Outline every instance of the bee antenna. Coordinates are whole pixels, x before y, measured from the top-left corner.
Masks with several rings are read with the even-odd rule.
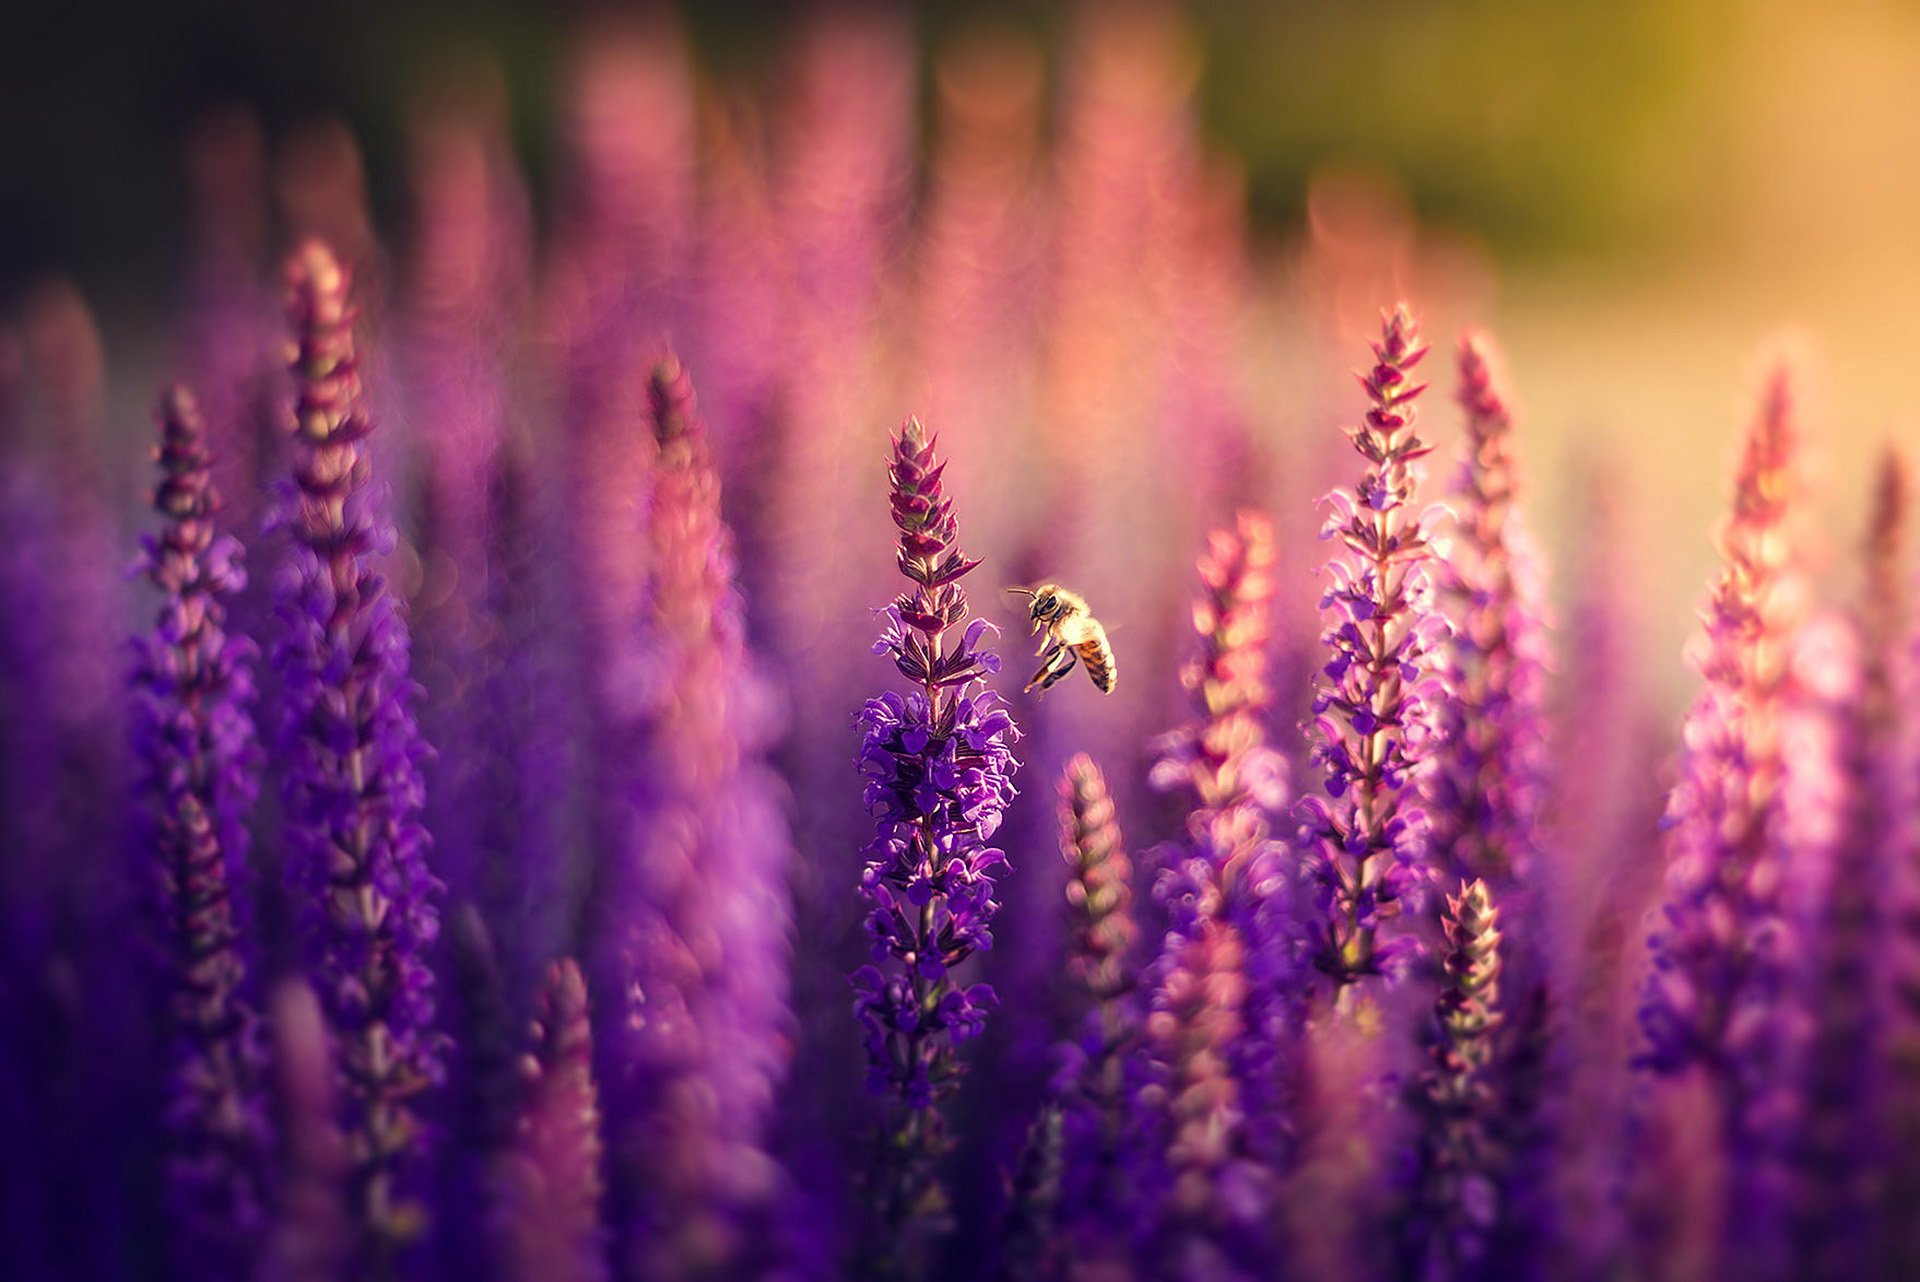
[[[1023,594],[1027,596],[1031,599],[1038,596],[1038,590],[1015,586],[1010,586],[1002,590],[1008,594]]]

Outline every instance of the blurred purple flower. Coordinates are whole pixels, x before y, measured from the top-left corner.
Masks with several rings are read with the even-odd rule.
[[[1499,1216],[1504,1159],[1499,1139],[1503,1093],[1495,1078],[1499,1067],[1501,944],[1497,910],[1483,881],[1475,880],[1447,899],[1442,916],[1442,982],[1426,1043],[1427,1064],[1409,1098],[1417,1129],[1407,1210],[1401,1233],[1401,1276],[1413,1282],[1438,1282],[1482,1276],[1489,1238]]]
[[[1544,585],[1538,557],[1516,504],[1518,481],[1512,447],[1512,421],[1489,340],[1468,334],[1459,348],[1460,401],[1466,412],[1468,454],[1455,490],[1455,518],[1438,590],[1454,630],[1444,658],[1448,693],[1441,718],[1445,743],[1437,753],[1430,807],[1432,866],[1447,882],[1484,878],[1501,888],[1526,875],[1538,842],[1544,768],[1546,655],[1543,619]]]
[[[1360,379],[1371,404],[1361,424],[1346,431],[1368,468],[1352,491],[1336,490],[1325,500],[1332,510],[1321,535],[1342,545],[1325,567],[1329,585],[1320,603],[1328,626],[1322,638],[1330,653],[1313,701],[1313,760],[1325,770],[1325,797],[1307,796],[1297,807],[1308,875],[1317,885],[1313,949],[1315,966],[1331,980],[1338,995],[1369,976],[1395,977],[1419,946],[1411,936],[1380,940],[1381,927],[1401,914],[1404,901],[1419,894],[1424,882],[1428,820],[1422,784],[1434,747],[1444,688],[1437,665],[1447,626],[1431,601],[1432,532],[1439,510],[1416,514],[1411,506],[1428,446],[1415,432],[1414,401],[1425,386],[1409,383],[1409,374],[1425,355],[1411,312],[1403,305],[1384,317],[1383,337],[1373,345],[1377,364]]]
[[[628,788],[625,825],[601,875],[595,983],[602,1022],[598,1048],[611,1134],[613,1212],[623,1273],[660,1279],[713,1276],[748,1269],[769,1247],[765,1221],[781,1182],[767,1148],[769,1111],[787,1068],[792,1019],[787,1000],[791,912],[785,883],[792,848],[776,782],[760,758],[773,730],[771,709],[748,652],[730,530],[722,520],[719,478],[687,371],[671,356],[653,371],[649,416],[657,451],[643,539],[648,570],[639,609],[640,635],[615,673],[608,710]]]
[[[392,1268],[394,1252],[421,1232],[424,1212],[404,1188],[427,1139],[414,1103],[441,1075],[442,1038],[433,1029],[434,977],[424,955],[439,931],[439,886],[427,870],[421,768],[427,750],[413,719],[406,619],[371,562],[393,539],[362,448],[373,426],[362,408],[346,273],[323,243],[309,240],[288,261],[289,317],[295,336],[295,431],[298,450],[284,516],[294,543],[277,585],[280,634],[273,656],[285,698],[278,751],[284,764],[289,877],[303,895],[312,979],[334,1032],[349,1147],[354,1157],[352,1195],[361,1267],[376,1275]]]
[[[996,1276],[1004,1282],[1046,1282],[1060,1274],[1067,1247],[1059,1232],[1060,1213],[1065,1202],[1063,1186],[1064,1117],[1058,1103],[1044,1103],[1029,1129],[1007,1189],[1008,1212],[1001,1229],[1002,1265]]]
[[[1719,540],[1726,565],[1714,579],[1692,654],[1704,684],[1684,723],[1682,775],[1669,801],[1667,902],[1651,944],[1652,964],[1640,1004],[1648,1065],[1661,1074],[1703,1071],[1716,1088],[1717,1122],[1730,1173],[1725,1199],[1727,1265],[1755,1278],[1775,1276],[1784,1266],[1782,1183],[1791,1061],[1799,1014],[1795,990],[1802,961],[1789,913],[1789,854],[1783,786],[1786,770],[1784,732],[1795,690],[1790,659],[1807,603],[1794,528],[1801,494],[1786,370],[1771,374],[1737,474],[1733,512]]]
[[[416,110],[409,127],[417,227],[399,332],[407,423],[419,481],[417,523],[421,573],[409,599],[414,675],[426,692],[421,716],[430,742],[468,744],[485,735],[499,706],[484,696],[481,654],[488,636],[490,488],[507,435],[514,368],[512,346],[530,284],[530,213],[505,136],[503,89],[485,76]],[[481,898],[482,829],[491,793],[485,753],[448,751],[428,763],[428,823],[434,837],[435,863],[453,901]]]
[[[211,482],[205,429],[190,393],[176,385],[160,402],[159,484],[153,502],[166,525],[144,541],[144,576],[165,595],[154,628],[136,640],[133,678],[136,758],[145,799],[145,841],[165,959],[173,1038],[168,1118],[174,1139],[168,1169],[178,1259],[195,1278],[246,1277],[266,1216],[263,1182],[268,1129],[262,1090],[264,1059],[249,978],[255,955],[242,938],[244,919],[234,897],[248,857],[247,813],[257,793],[261,757],[251,719],[253,644],[225,632],[227,597],[244,584],[237,542],[213,529],[220,502]]]
[[[350,1160],[347,1141],[337,1126],[333,1053],[324,1016],[312,989],[297,980],[283,981],[272,995],[268,1020],[272,1036],[275,1118],[279,1141],[274,1190],[274,1214],[258,1276],[264,1282],[344,1282],[362,1275],[348,1270],[352,1225],[347,1203]]]
[[[1124,1255],[1128,1224],[1123,1217],[1127,1183],[1122,1161],[1123,1128],[1129,1123],[1126,1069],[1141,1036],[1134,949],[1139,935],[1132,908],[1132,872],[1104,775],[1090,757],[1078,753],[1066,763],[1059,785],[1060,849],[1070,871],[1065,895],[1071,910],[1066,970],[1089,1004],[1079,1036],[1068,1045],[1054,1086],[1062,1107],[1063,1191],[1060,1218],[1078,1257]]]
[[[509,1282],[602,1282],[608,1275],[601,1215],[603,1153],[586,987],[577,963],[565,958],[551,966],[541,992],[530,1048],[519,1063],[523,1098],[514,1132],[495,1169],[495,1241],[503,1259],[498,1274]]]
[[[1154,888],[1170,922],[1154,969],[1150,1049],[1166,1090],[1169,1205],[1155,1210],[1163,1260],[1183,1259],[1196,1250],[1244,1251],[1259,1241],[1273,1209],[1265,1202],[1289,1160],[1290,1130],[1287,1060],[1300,1024],[1303,984],[1284,844],[1271,837],[1271,819],[1287,802],[1287,763],[1266,741],[1265,720],[1271,698],[1266,679],[1276,554],[1269,520],[1242,512],[1231,530],[1214,531],[1197,566],[1201,587],[1191,613],[1200,651],[1183,669],[1182,682],[1193,698],[1196,721],[1161,740],[1151,780],[1158,789],[1181,792],[1187,805],[1184,837],[1161,852],[1162,870]],[[1179,992],[1197,983],[1231,989],[1240,998],[1227,1018],[1195,1009]],[[1203,978],[1198,949],[1216,964],[1233,957],[1242,973]],[[1230,1078],[1200,1091],[1214,1070],[1194,1055],[1223,1057]],[[1209,1183],[1215,1190],[1199,1215],[1200,1187]],[[1191,1029],[1174,1021],[1189,1015],[1203,1024]],[[1232,1030],[1224,1041],[1205,1036]],[[1203,1249],[1193,1239],[1217,1239]]]

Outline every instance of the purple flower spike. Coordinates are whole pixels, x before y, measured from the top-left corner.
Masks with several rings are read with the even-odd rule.
[[[166,951],[173,1030],[169,1115],[174,1145],[168,1170],[182,1271],[213,1280],[245,1277],[264,1225],[263,1168],[269,1131],[262,1092],[263,1056],[234,889],[247,855],[246,814],[256,794],[260,756],[250,715],[254,646],[225,632],[226,598],[244,584],[236,543],[213,529],[220,502],[211,482],[205,428],[190,393],[175,386],[160,403],[159,485],[153,502],[166,524],[145,542],[145,575],[165,596],[155,626],[136,642],[135,732],[161,937]]]
[[[1796,742],[1789,763],[1789,784],[1825,765],[1841,774],[1839,795],[1822,808],[1801,784],[1792,801],[1842,818],[1829,854],[1825,904],[1812,945],[1811,1035],[1808,1045],[1794,1221],[1797,1275],[1823,1282],[1866,1274],[1875,1246],[1885,1243],[1896,1274],[1920,1270],[1920,1231],[1903,1225],[1886,1234],[1884,1210],[1915,1205],[1920,1193],[1920,1163],[1911,1146],[1920,1138],[1920,1045],[1912,1039],[1912,1012],[1890,1011],[1885,996],[1890,986],[1911,1007],[1920,1006],[1912,946],[1917,919],[1887,887],[1911,889],[1899,863],[1913,853],[1909,768],[1901,721],[1909,606],[1906,559],[1911,527],[1911,483],[1903,455],[1891,448],[1882,460],[1864,551],[1865,589],[1850,630],[1810,626],[1811,640],[1830,634],[1814,665],[1801,661],[1802,675],[1827,687],[1812,711],[1825,720],[1834,751],[1823,762],[1804,737]],[[1887,929],[1896,921],[1904,926],[1905,945]]]
[[[347,1244],[352,1236],[346,1195],[349,1167],[347,1143],[337,1124],[329,1032],[320,1005],[310,987],[296,980],[283,981],[272,995],[268,1018],[272,1036],[275,1109],[279,1144],[275,1188],[275,1212],[259,1274],[263,1282],[344,1282],[359,1275],[349,1270]]]
[[[1003,1260],[997,1276],[1005,1282],[1044,1282],[1062,1275],[1063,1243],[1056,1232],[1063,1204],[1063,1161],[1064,1127],[1061,1106],[1051,1102],[1044,1104],[1031,1125],[1008,1187],[1008,1211],[1001,1229]]]
[[[988,627],[968,623],[968,601],[959,581],[978,564],[959,551],[957,526],[932,437],[910,418],[892,444],[890,506],[898,537],[897,566],[912,585],[886,612],[880,648],[915,688],[904,695],[890,691],[869,700],[855,720],[863,738],[856,764],[866,780],[865,799],[876,823],[862,879],[874,963],[854,972],[855,1010],[865,1033],[871,1090],[890,1098],[863,1266],[878,1275],[911,1274],[946,1219],[946,1195],[933,1168],[950,1143],[940,1105],[958,1086],[958,1044],[977,1036],[996,996],[986,984],[960,985],[951,970],[991,943],[994,879],[1006,856],[988,844],[1014,794],[1012,743],[1020,736],[1001,698],[983,688],[995,658],[980,646]]]
[[[1499,1055],[1501,944],[1497,912],[1485,882],[1476,880],[1448,898],[1442,916],[1443,978],[1426,1047],[1428,1065],[1411,1096],[1410,1105],[1419,1128],[1412,1174],[1412,1187],[1400,1247],[1403,1253],[1401,1276],[1415,1280],[1478,1277],[1498,1214],[1504,1161],[1497,1135],[1503,1093],[1494,1079]]]
[[[1455,492],[1455,520],[1440,591],[1455,629],[1445,657],[1449,693],[1443,716],[1446,743],[1438,755],[1432,808],[1432,865],[1448,882],[1486,877],[1498,886],[1526,873],[1538,839],[1544,765],[1544,586],[1536,552],[1515,503],[1518,483],[1512,448],[1512,418],[1496,374],[1496,357],[1488,340],[1471,334],[1462,339],[1459,352],[1460,402],[1465,410],[1469,452]]]
[[[1136,979],[1129,957],[1139,937],[1132,908],[1132,872],[1104,775],[1093,761],[1082,753],[1069,760],[1059,781],[1061,849],[1070,871],[1065,895],[1071,910],[1067,971],[1090,1004],[1082,1035],[1070,1045],[1056,1086],[1063,1105],[1064,1191],[1061,1217],[1075,1237],[1074,1251],[1083,1258],[1125,1250],[1124,1224],[1117,1217],[1126,1189],[1120,1151],[1126,1115],[1126,1062],[1140,1039],[1139,1016],[1134,997]]]
[[[372,1277],[391,1270],[395,1252],[423,1228],[423,1212],[402,1187],[426,1144],[415,1098],[439,1079],[443,1039],[433,1030],[434,982],[425,954],[438,932],[439,886],[426,869],[421,764],[427,750],[414,722],[405,619],[371,561],[393,536],[372,489],[363,443],[373,427],[362,407],[346,275],[330,250],[315,240],[296,251],[288,264],[289,318],[295,335],[296,455],[286,517],[294,544],[278,585],[279,640],[274,655],[286,702],[281,733],[290,878],[303,896],[312,979],[335,1035],[345,1127],[353,1159],[352,1198],[362,1268]]]
[[[541,993],[529,1051],[520,1063],[524,1097],[514,1135],[496,1173],[497,1231],[502,1260],[499,1276],[509,1282],[602,1282],[607,1277],[604,1234],[600,1224],[602,1149],[598,1097],[592,1070],[593,1049],[585,984],[577,963],[565,958],[550,967]]]
[[[664,1280],[753,1272],[770,1239],[763,1222],[780,1191],[765,1132],[790,1042],[787,969],[791,914],[785,880],[792,846],[773,780],[761,760],[772,720],[748,650],[731,533],[722,519],[719,477],[688,372],[671,356],[654,370],[650,385],[651,432],[657,449],[643,546],[648,571],[638,613],[640,633],[611,711],[629,791],[619,839],[604,870],[596,980],[602,1021],[599,1049],[612,1144],[612,1213],[623,1274]]]
[[[1663,1074],[1702,1071],[1715,1086],[1720,1137],[1729,1165],[1726,1244],[1740,1276],[1774,1277],[1784,1257],[1778,1184],[1782,1176],[1781,1092],[1789,1079],[1799,961],[1787,906],[1784,732],[1795,689],[1790,661],[1806,603],[1793,527],[1800,488],[1785,370],[1771,378],[1737,475],[1733,512],[1719,540],[1726,564],[1711,586],[1694,654],[1704,685],[1684,724],[1682,774],[1669,802],[1667,902],[1651,943],[1652,963],[1640,1010],[1649,1066]]]
[[[1316,884],[1321,919],[1313,927],[1314,963],[1340,994],[1369,976],[1395,976],[1418,947],[1408,936],[1383,941],[1379,935],[1423,886],[1428,820],[1422,804],[1422,778],[1430,762],[1442,690],[1437,652],[1447,628],[1431,601],[1432,526],[1438,513],[1413,509],[1420,461],[1431,449],[1415,432],[1414,402],[1424,387],[1410,382],[1410,373],[1426,354],[1410,312],[1403,304],[1386,317],[1373,368],[1359,378],[1371,404],[1362,422],[1346,431],[1368,467],[1353,491],[1335,490],[1326,501],[1332,511],[1321,535],[1340,544],[1324,570],[1329,583],[1320,603],[1328,625],[1322,639],[1332,653],[1313,700],[1313,760],[1324,768],[1326,798],[1306,797],[1297,808],[1308,873]]]
[[[1155,989],[1145,1030],[1159,1073],[1145,1100],[1166,1118],[1163,1156],[1165,1187],[1154,1199],[1154,1221],[1149,1249],[1157,1264],[1156,1277],[1235,1280],[1258,1277],[1254,1261],[1268,1254],[1255,1226],[1269,1200],[1266,1173],[1246,1161],[1240,1151],[1246,1115],[1232,1064],[1233,1049],[1246,1033],[1242,1013],[1247,999],[1247,961],[1239,930],[1216,915],[1199,915],[1171,954]]]
[[[1272,1219],[1268,1198],[1290,1148],[1284,1064],[1298,1025],[1300,980],[1283,845],[1271,837],[1271,818],[1287,803],[1287,763],[1265,742],[1265,716],[1271,699],[1265,677],[1276,559],[1271,523],[1257,514],[1241,513],[1233,529],[1214,532],[1197,566],[1201,587],[1192,612],[1201,651],[1182,671],[1196,711],[1195,723],[1163,739],[1152,777],[1156,788],[1183,791],[1188,807],[1185,838],[1165,851],[1155,891],[1168,912],[1169,926],[1156,966],[1150,1030],[1155,1072],[1164,1088],[1166,1181],[1173,1193],[1162,1209],[1157,1248],[1169,1269],[1184,1269],[1196,1253],[1229,1257],[1261,1249],[1262,1226]],[[1235,994],[1232,1008],[1219,1012],[1193,1005],[1195,985],[1219,998]],[[1226,1079],[1216,1083],[1212,1056],[1223,1057]],[[1201,1208],[1200,1186],[1212,1189]]]

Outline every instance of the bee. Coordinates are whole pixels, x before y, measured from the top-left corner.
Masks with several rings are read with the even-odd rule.
[[[1014,587],[1006,590],[1029,597],[1032,632],[1043,637],[1038,653],[1042,665],[1024,689],[1030,692],[1037,686],[1044,692],[1065,677],[1079,661],[1101,693],[1111,693],[1116,684],[1115,658],[1105,630],[1082,597],[1056,584],[1044,584],[1032,589]]]

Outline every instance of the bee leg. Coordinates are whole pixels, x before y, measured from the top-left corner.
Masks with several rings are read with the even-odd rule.
[[[1073,652],[1055,644],[1042,652],[1042,663],[1022,692],[1031,692],[1037,685],[1043,690],[1052,686],[1071,669],[1075,661]]]
[[[1048,668],[1041,674],[1045,679],[1040,682],[1040,689],[1044,691],[1052,687],[1072,671],[1078,658],[1076,652],[1070,649],[1062,649],[1052,660]]]

